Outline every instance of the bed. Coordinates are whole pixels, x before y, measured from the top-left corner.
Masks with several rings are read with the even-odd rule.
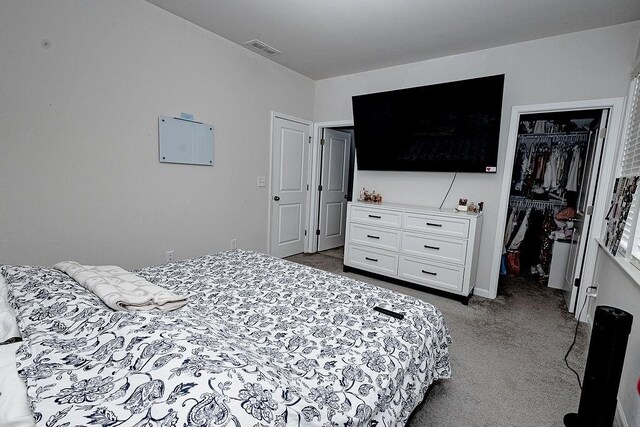
[[[433,381],[450,377],[449,348],[451,338],[439,310],[424,301],[337,275],[251,251],[235,250],[139,270],[135,274],[172,291],[188,295],[189,304],[175,311],[122,312],[113,310],[62,272],[51,268],[3,265],[0,269],[9,289],[8,299],[15,311],[23,341],[17,348],[15,358],[18,375],[26,386],[27,400],[36,425],[49,427],[87,425],[108,427],[130,425],[185,426],[308,426],[404,425]],[[374,305],[405,314],[401,320],[373,310]]]

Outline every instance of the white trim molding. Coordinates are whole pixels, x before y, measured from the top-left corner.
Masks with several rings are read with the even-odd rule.
[[[481,289],[476,286],[474,288],[472,292],[473,294],[474,295],[486,298],[490,298],[490,291],[486,289]]]
[[[622,407],[619,399],[618,398],[613,426],[614,427],[629,427],[629,425],[625,416],[624,411]]]

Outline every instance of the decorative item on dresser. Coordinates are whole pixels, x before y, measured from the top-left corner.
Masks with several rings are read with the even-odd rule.
[[[348,207],[346,237],[344,256],[344,270],[384,276],[400,282],[409,283],[445,292],[457,296],[466,304],[474,287],[477,267],[477,259],[482,223],[482,212],[458,212],[426,207],[386,203],[373,205],[369,203],[351,202]]]

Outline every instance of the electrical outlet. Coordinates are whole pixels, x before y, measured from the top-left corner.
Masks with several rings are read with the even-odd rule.
[[[231,239],[231,249],[237,249],[237,239]]]
[[[166,252],[166,261],[168,262],[172,262],[174,261],[175,253],[173,250]]]
[[[266,177],[264,176],[258,176],[257,179],[257,187],[265,187],[266,185]]]

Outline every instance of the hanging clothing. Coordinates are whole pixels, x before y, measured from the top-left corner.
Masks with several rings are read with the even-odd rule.
[[[531,207],[526,212],[524,217],[521,222],[519,227],[509,246],[509,250],[515,250],[519,248],[524,238],[527,231],[529,215],[531,214]]]
[[[543,179],[545,169],[546,161],[546,153],[543,153],[536,158],[536,163],[535,176],[537,181],[539,181]]]
[[[540,143],[520,144],[514,161],[514,166],[512,178],[512,190],[523,196],[538,199],[550,197],[563,201],[566,191],[576,191],[579,185],[582,165],[582,145],[572,145]]]
[[[566,187],[570,166],[570,154],[566,151],[562,151],[560,159],[561,164],[561,168],[558,175],[559,177],[559,187],[565,189]]]
[[[576,145],[573,149],[573,152],[568,174],[566,188],[567,191],[577,191],[578,187],[578,172],[580,168],[581,157],[580,154],[580,147]]]
[[[547,121],[545,120],[537,120],[535,123],[533,131],[533,133],[538,134],[542,133],[546,133],[546,125]]]
[[[512,178],[512,188],[518,191],[520,191],[522,187],[522,184],[524,176],[524,168],[523,170],[525,153],[521,151],[517,151],[514,163]]]
[[[517,219],[517,215],[516,210],[512,210],[507,221],[504,238],[503,242],[505,246],[507,245],[515,228]]]
[[[532,266],[535,267],[539,262],[542,242],[542,238],[548,236],[543,236],[544,211],[539,209],[533,209],[530,213],[528,219],[528,224],[523,241],[519,248],[521,252],[520,260],[523,271],[528,271]]]
[[[558,165],[559,155],[557,151],[553,151],[550,156],[546,166],[543,181],[542,187],[549,190],[557,188],[558,182]]]
[[[508,216],[505,231],[505,244],[503,248],[503,255],[507,262],[508,274],[513,275],[528,274],[528,272],[539,277],[548,277],[551,265],[553,237],[559,225],[555,219],[555,214],[558,208],[551,208],[531,207],[526,209],[518,208],[512,208]]]
[[[521,164],[519,177],[514,187],[515,191],[522,191],[525,178],[531,173],[531,166],[532,154],[534,150],[533,144],[529,150],[525,150],[520,153],[521,157]]]
[[[554,219],[553,211],[549,209],[545,211],[542,227],[542,232],[540,249],[538,266],[540,265],[545,275],[549,275],[552,256],[552,243],[554,241],[550,238],[550,234],[557,228]]]

